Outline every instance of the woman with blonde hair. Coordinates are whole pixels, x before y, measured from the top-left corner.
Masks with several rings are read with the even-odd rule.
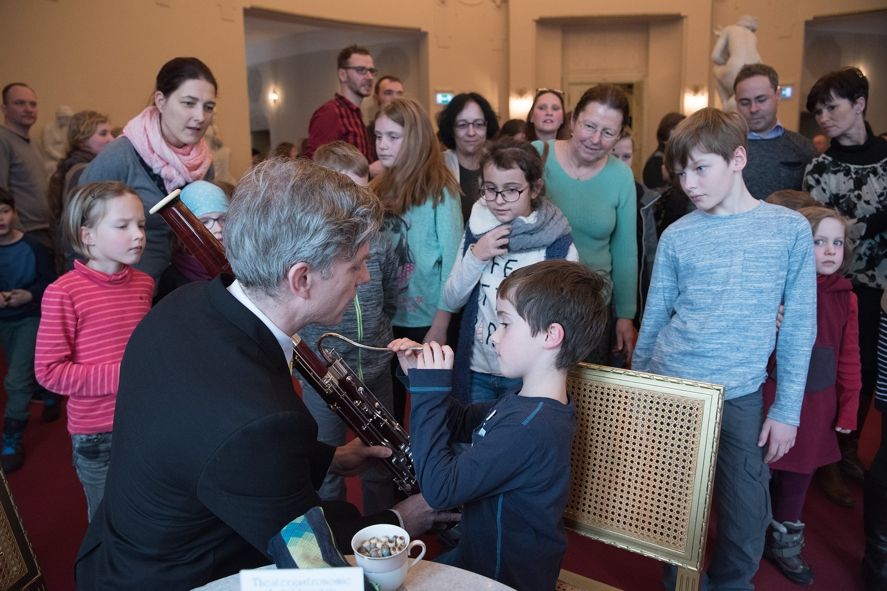
[[[375,121],[376,150],[384,171],[373,180],[370,186],[383,203],[386,214],[382,230],[392,244],[399,265],[397,310],[392,320],[394,337],[445,343],[450,310],[445,307],[442,298],[443,287],[455,261],[463,227],[459,184],[446,166],[429,117],[418,103],[409,99],[397,99],[382,107]],[[395,414],[402,418],[404,395],[395,384]]]
[[[113,140],[109,119],[106,115],[90,110],[84,110],[73,115],[69,123],[67,137],[68,150],[66,156],[60,161],[56,170],[50,180],[48,197],[54,219],[58,220],[65,205],[70,188],[77,185],[80,176],[86,167],[107,144]]]

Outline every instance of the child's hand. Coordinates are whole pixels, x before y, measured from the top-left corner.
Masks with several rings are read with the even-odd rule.
[[[852,429],[846,429],[839,427],[835,427],[835,431],[842,434],[848,434],[852,432]]]
[[[14,289],[9,292],[5,292],[6,305],[9,307],[19,307],[32,301],[33,297],[30,291],[23,289]]]
[[[432,342],[423,344],[423,351],[417,353],[417,369],[452,369],[454,361],[454,353],[451,347],[446,345],[441,346],[438,342]]]
[[[493,229],[484,234],[471,248],[474,255],[481,261],[488,261],[494,257],[506,254],[508,250],[509,237],[511,230],[510,224],[506,224]]]
[[[764,422],[759,436],[758,447],[768,446],[766,454],[764,458],[764,463],[772,463],[783,457],[794,445],[797,431],[797,427],[783,423],[767,418]]]
[[[409,370],[417,367],[417,354],[422,352],[415,349],[422,347],[422,345],[410,339],[404,338],[394,340],[388,344],[388,349],[396,354],[401,368],[405,375],[409,375]]]

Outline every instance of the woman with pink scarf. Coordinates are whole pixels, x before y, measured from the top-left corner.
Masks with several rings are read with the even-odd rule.
[[[212,158],[210,149],[203,138],[212,121],[216,103],[217,83],[210,69],[200,59],[178,57],[164,64],[157,76],[153,103],[125,125],[123,135],[108,145],[90,164],[80,178],[80,184],[113,180],[125,183],[139,195],[146,212],[170,192],[197,180],[212,180]],[[159,216],[146,215],[146,247],[140,263],[136,267],[152,276],[157,281],[170,262],[169,228]]]

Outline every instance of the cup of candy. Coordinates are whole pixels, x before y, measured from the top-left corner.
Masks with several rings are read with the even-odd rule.
[[[426,548],[422,540],[411,540],[409,535],[404,529],[394,525],[378,524],[363,529],[355,534],[351,542],[357,565],[363,568],[366,576],[370,581],[380,586],[381,591],[396,591],[405,581],[408,571],[425,556]],[[414,547],[420,547],[420,553],[410,561],[410,553]]]

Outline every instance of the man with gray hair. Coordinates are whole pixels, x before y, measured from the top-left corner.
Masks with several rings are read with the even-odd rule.
[[[748,163],[743,172],[743,178],[750,193],[758,199],[765,199],[774,192],[780,190],[801,190],[806,167],[816,153],[810,140],[799,134],[785,129],[777,119],[779,81],[777,72],[769,65],[757,63],[744,65],[737,74],[734,87],[737,110],[748,123]]]
[[[122,362],[111,460],[104,499],[90,525],[77,559],[76,578],[80,589],[185,589],[270,562],[267,544],[282,527],[321,503],[316,492],[328,470],[341,475],[355,474],[391,451],[381,447],[368,447],[357,440],[336,449],[316,441],[317,425],[294,389],[290,371],[291,337],[309,323],[335,324],[354,297],[357,286],[367,280],[368,241],[380,224],[382,212],[378,199],[343,176],[307,161],[270,160],[255,166],[237,186],[224,231],[226,253],[235,275],[185,285],[162,300],[146,317],[131,337]],[[370,523],[401,523],[413,536],[427,530],[437,516],[418,494],[385,511],[364,518],[346,502],[322,504],[339,548],[346,552],[352,534]]]

